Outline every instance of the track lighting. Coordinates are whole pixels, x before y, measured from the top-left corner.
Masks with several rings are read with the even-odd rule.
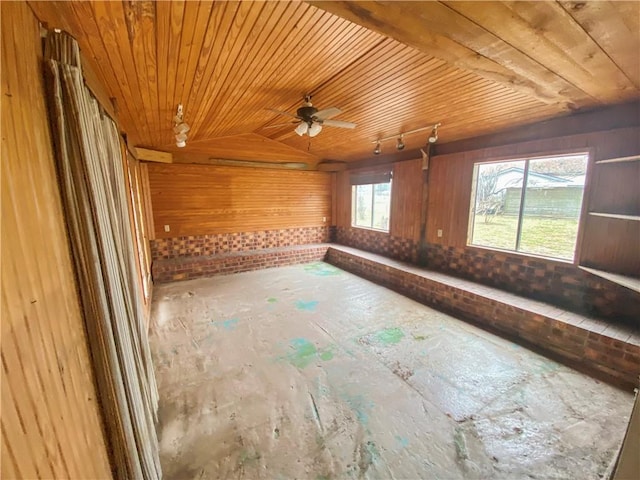
[[[392,139],[396,139],[396,148],[399,152],[405,148],[404,136],[431,129],[431,133],[428,139],[428,143],[435,143],[438,139],[438,128],[442,123],[437,123],[431,126],[416,129],[390,136],[379,138],[371,142],[377,144],[373,152],[375,155],[379,155],[381,152],[381,142],[383,142]]]
[[[187,137],[187,133],[190,129],[189,125],[184,122],[183,117],[183,105],[179,103],[177,110],[176,116],[174,118],[174,126],[173,130],[175,135],[176,141],[176,146],[182,148],[186,146]]]
[[[436,142],[438,138],[438,134],[437,130],[440,123],[439,123],[435,125],[434,126],[430,135],[428,138],[428,142],[430,143],[434,143]]]

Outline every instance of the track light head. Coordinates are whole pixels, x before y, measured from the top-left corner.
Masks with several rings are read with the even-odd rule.
[[[186,145],[187,138],[187,133],[190,129],[189,125],[184,122],[184,118],[183,105],[179,103],[176,114],[174,117],[174,126],[173,131],[175,135],[176,142],[176,146],[183,149]]]
[[[441,124],[435,124],[430,135],[428,138],[428,142],[433,144],[434,142],[435,144],[438,139],[438,126]]]
[[[396,148],[399,152],[405,148],[405,145],[403,141],[403,134],[401,134],[399,138],[398,136]]]
[[[376,144],[376,146],[373,152],[374,154],[375,155],[379,155],[381,152],[381,146],[379,140]]]

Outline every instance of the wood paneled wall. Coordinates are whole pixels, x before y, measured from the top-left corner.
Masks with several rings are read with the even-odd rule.
[[[350,171],[344,170],[335,173],[336,177],[336,217],[335,226],[340,227],[347,228],[351,226],[351,194]]]
[[[621,201],[620,186],[631,181],[637,186],[638,179],[627,179],[620,175],[612,175],[613,170],[607,171],[593,164],[599,160],[637,154],[640,152],[640,128],[630,127],[526,142],[437,156],[432,159],[430,175],[429,214],[427,225],[427,242],[450,246],[461,247],[466,245],[473,171],[474,163],[479,162],[539,155],[584,151],[591,152],[589,175],[592,181],[587,185],[585,208],[590,209],[596,208],[596,199],[593,194],[596,185],[605,182],[609,185],[603,188],[600,184],[599,192],[608,189],[613,195],[603,195],[602,202],[612,196]],[[629,244],[609,232],[610,241],[606,242],[607,248],[598,240],[608,228],[596,217],[586,216],[583,226],[583,254],[607,257],[600,259],[605,263],[609,262],[619,263],[629,256]],[[442,228],[443,236],[439,239],[435,233]]]
[[[3,479],[20,478],[112,478],[107,455],[83,322],[80,310],[57,183],[43,93],[39,25],[25,2],[2,2],[0,7],[2,27],[2,268],[2,424],[1,475]]]
[[[423,180],[422,159],[414,159],[393,164],[392,194],[390,220],[390,235],[418,241],[420,236],[420,224]],[[366,172],[366,168],[336,172],[336,226],[346,228],[351,227],[351,192],[350,173],[359,171]],[[380,165],[371,168],[379,170]]]
[[[187,164],[148,164],[148,171],[155,237],[159,238],[222,233],[245,232],[302,227],[331,225],[331,174],[323,172],[309,172],[237,167],[227,167]],[[165,232],[164,225],[169,225],[170,231]]]
[[[422,159],[417,159],[408,161],[395,163],[393,169],[392,192],[390,222],[390,235],[418,241],[420,237],[420,224],[423,182]]]

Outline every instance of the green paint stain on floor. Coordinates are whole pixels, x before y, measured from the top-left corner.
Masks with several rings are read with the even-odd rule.
[[[211,326],[224,328],[226,330],[230,331],[234,330],[237,326],[239,319],[237,318],[234,318],[230,319],[215,321],[211,321],[207,323]]]
[[[394,437],[402,449],[408,447],[409,443],[409,441],[407,438],[397,435]]]
[[[299,368],[304,368],[315,360],[317,352],[315,345],[305,339],[299,338],[300,339],[295,339],[290,342],[292,347],[294,348],[294,352],[288,355],[288,359],[291,364]]]
[[[373,402],[367,399],[361,394],[352,395],[345,392],[341,396],[342,398],[354,413],[359,423],[366,427],[369,423],[371,411],[374,406]]]
[[[290,347],[293,348],[293,352],[289,353],[285,358],[289,363],[298,368],[303,369],[319,359],[323,361],[327,361],[333,359],[333,351],[334,345],[330,345],[326,347],[319,349],[311,342],[303,338],[297,338],[290,341]]]
[[[309,273],[318,276],[329,276],[340,275],[341,271],[331,265],[327,264],[323,262],[315,262],[304,266],[304,270]]]
[[[296,302],[296,306],[299,310],[310,311],[315,311],[316,308],[319,302],[314,300],[312,301],[307,301],[299,300],[297,301]]]
[[[272,304],[277,302],[277,299],[272,297],[271,297],[267,299],[267,302]]]
[[[427,339],[429,337],[422,335],[412,335],[415,340],[419,341],[423,341]]]
[[[376,332],[375,337],[380,343],[389,344],[396,344],[400,342],[405,335],[401,328],[397,327],[393,327],[391,328],[387,328],[383,330]]]
[[[327,361],[332,359],[333,357],[333,352],[330,350],[326,350],[320,353],[320,357],[323,361]]]

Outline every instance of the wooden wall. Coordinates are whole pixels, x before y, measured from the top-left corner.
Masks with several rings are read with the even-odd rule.
[[[225,167],[189,164],[148,164],[148,172],[155,238],[165,238],[181,236],[255,231],[301,227],[326,226],[331,225],[331,174],[323,172],[311,172],[239,167]],[[164,225],[169,225],[171,231],[165,232]]]
[[[638,177],[625,179],[625,175],[612,174],[594,163],[599,160],[636,154],[640,152],[640,131],[637,126],[526,142],[437,156],[432,159],[429,186],[429,215],[427,225],[427,242],[447,246],[462,247],[466,245],[473,171],[474,163],[478,162],[538,155],[584,151],[591,152],[589,171],[590,182],[586,186],[586,210],[592,210],[597,201],[610,203],[624,201],[621,189],[624,184],[630,182],[637,187]],[[600,268],[623,266],[637,250],[637,241],[635,246],[627,242],[621,241],[622,237],[616,234],[620,229],[616,227],[615,232],[610,229],[607,220],[585,215],[582,231],[583,242],[581,259],[588,258]],[[632,240],[637,224],[630,227],[622,226],[626,237]],[[597,191],[605,193],[600,201],[594,194],[598,185]],[[439,239],[435,233],[442,228],[443,236]],[[632,164],[620,168],[635,169]],[[638,269],[637,259],[631,268]],[[632,199],[630,203],[638,203]],[[631,190],[637,192],[637,188]]]
[[[392,192],[390,222],[390,235],[418,241],[420,237],[420,225],[423,181],[422,162],[421,158],[408,161],[395,163],[393,169]]]
[[[335,172],[336,178],[335,186],[336,190],[335,201],[336,218],[334,223],[338,227],[347,228],[351,226],[351,194],[350,171],[346,170]]]
[[[21,478],[111,478],[87,344],[76,288],[57,183],[43,94],[39,26],[27,4],[22,2],[1,2],[2,46],[2,267],[2,416],[1,475],[2,479]]]
[[[400,162],[395,162],[392,166],[393,172],[390,223],[389,235],[418,241],[420,236],[420,224],[423,181],[422,159],[416,159]],[[350,173],[355,172],[365,172],[369,169],[365,167],[359,169],[337,172],[336,183],[336,226],[346,228],[351,228],[351,194]],[[380,166],[376,166],[372,169],[380,169]]]

